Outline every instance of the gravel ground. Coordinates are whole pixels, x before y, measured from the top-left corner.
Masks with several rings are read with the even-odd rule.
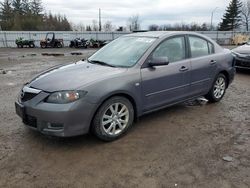
[[[45,136],[24,127],[20,118],[14,112],[14,101],[22,85],[41,71],[55,65],[63,63],[74,62],[87,56],[94,52],[93,50],[79,50],[84,54],[79,56],[70,55],[71,49],[62,49],[0,49],[0,166],[0,187],[117,187],[170,187],[239,188],[250,188],[250,71],[244,71],[238,72],[234,82],[228,89],[224,99],[218,104],[197,105],[193,102],[182,104],[144,116],[137,122],[125,137],[112,143],[104,143],[98,140],[94,136],[88,135],[64,139]],[[65,54],[65,56],[42,56],[41,53],[48,53]]]

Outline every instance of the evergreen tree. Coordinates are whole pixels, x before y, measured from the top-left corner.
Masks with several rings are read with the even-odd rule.
[[[234,30],[239,28],[241,24],[241,12],[242,2],[239,0],[231,0],[231,1],[228,7],[227,8],[225,13],[222,19],[222,21],[219,25],[219,30],[224,31]]]
[[[12,29],[13,30],[22,30],[22,19],[23,15],[22,4],[21,0],[13,0],[12,3],[13,11],[13,15],[14,23]]]
[[[1,5],[0,12],[0,18],[1,22],[0,22],[2,30],[6,30],[11,28],[13,24],[13,10],[11,6],[11,0],[4,0],[4,2],[0,2],[0,7]]]
[[[21,3],[22,10],[25,15],[30,14],[31,14],[31,6],[29,0],[22,0],[22,5]]]
[[[22,4],[21,0],[13,0],[12,4],[14,13],[19,15],[23,14]]]
[[[37,31],[41,30],[60,31],[67,31],[72,30],[71,26],[66,17],[61,15],[52,15],[51,13],[48,15],[43,13],[43,8],[41,0],[5,0],[2,2],[0,2],[0,25],[2,30],[13,30],[18,31],[22,30],[27,31]]]
[[[41,0],[32,0],[30,3],[32,13],[35,15],[41,15],[43,11],[43,8]]]

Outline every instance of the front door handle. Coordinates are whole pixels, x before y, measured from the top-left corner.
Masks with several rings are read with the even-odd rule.
[[[190,69],[187,68],[189,67],[183,66],[182,66],[179,70],[180,72],[184,72]]]
[[[216,64],[218,62],[215,60],[211,60],[210,63],[212,65]]]

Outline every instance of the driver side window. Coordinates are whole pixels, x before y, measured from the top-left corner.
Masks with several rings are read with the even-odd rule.
[[[183,37],[176,37],[168,39],[160,44],[153,53],[152,56],[155,57],[168,57],[168,59],[170,63],[182,60],[186,58],[185,49],[185,38]]]

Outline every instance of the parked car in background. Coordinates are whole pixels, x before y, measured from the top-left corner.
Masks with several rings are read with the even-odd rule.
[[[63,39],[56,39],[55,37],[55,33],[53,32],[49,32],[48,34],[47,32],[45,39],[40,41],[40,44],[41,48],[62,48],[64,46]]]
[[[33,48],[35,47],[34,40],[25,40],[24,38],[20,37],[18,38],[17,38],[15,42],[18,48],[28,47]]]
[[[235,57],[235,67],[241,69],[250,69],[250,42],[245,43],[247,44],[238,47],[232,50],[232,52]]]
[[[206,36],[190,32],[147,32],[143,33],[136,33],[120,37],[102,48],[86,60],[63,66],[54,67],[42,73],[28,83],[23,87],[15,104],[17,113],[27,126],[44,134],[65,137],[87,134],[90,130],[99,138],[106,141],[112,141],[124,135],[132,125],[136,118],[145,114],[198,97],[204,96],[211,102],[219,102],[223,97],[235,74],[234,61],[231,51],[222,48],[212,40]]]

